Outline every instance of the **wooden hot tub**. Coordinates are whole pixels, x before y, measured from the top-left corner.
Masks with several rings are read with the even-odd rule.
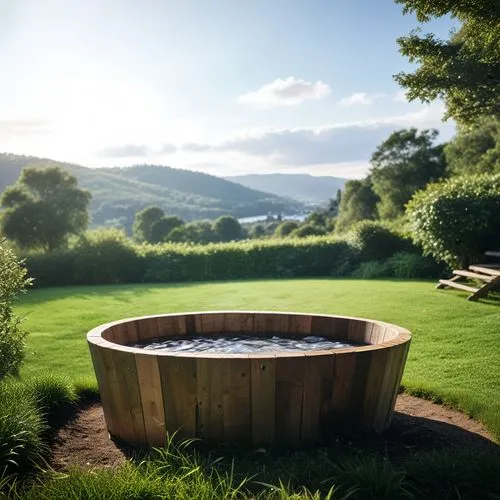
[[[345,422],[380,433],[389,426],[412,335],[403,328],[378,321],[338,316],[267,312],[199,312],[144,317],[123,320],[99,326],[88,333],[87,338],[98,383],[107,427],[111,435],[133,445],[159,446],[165,442],[166,433],[176,433],[180,437],[199,437],[212,442],[235,442],[257,445],[274,443],[291,444],[313,441]],[[238,332],[256,335],[279,334],[290,336],[318,335],[335,339],[367,344],[363,346],[319,351],[236,354],[172,353],[129,347],[135,343],[182,335],[211,335]]]

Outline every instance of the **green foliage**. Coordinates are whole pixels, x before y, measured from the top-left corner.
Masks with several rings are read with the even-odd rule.
[[[358,252],[360,261],[370,261],[388,258],[397,252],[412,250],[412,243],[397,233],[392,231],[379,222],[373,221],[362,221],[352,226],[351,230],[347,236],[349,242]]]
[[[300,226],[296,229],[291,232],[289,236],[293,238],[303,238],[311,236],[322,236],[326,234],[326,230],[322,227],[307,223]]]
[[[69,378],[63,375],[48,372],[29,378],[25,383],[26,392],[36,403],[37,407],[48,422],[50,422],[60,416],[62,412],[73,407],[79,399],[75,386]]]
[[[85,233],[77,242],[73,250],[74,262],[72,266],[74,283],[124,283],[138,280],[142,274],[142,267],[141,262],[132,243],[127,237],[123,231],[116,229],[102,229]]]
[[[58,167],[36,168],[26,167],[22,172],[16,184],[6,189],[3,194],[0,201],[5,210],[2,219],[2,230],[5,235],[14,241],[22,248],[41,248],[45,250],[53,250],[63,245],[70,234],[77,234],[85,230],[88,224],[88,207],[91,197],[89,192],[78,188],[76,178],[67,171]]]
[[[451,142],[446,145],[444,150],[449,171],[455,175],[479,174],[484,173],[500,173],[500,119],[492,117],[485,117],[478,121],[478,123],[471,127],[459,127],[458,133]]]
[[[431,454],[420,454],[409,460],[405,465],[409,477],[413,478],[416,490],[419,492],[420,498],[434,498],[438,499],[453,498],[476,499],[482,498],[486,499],[500,497],[500,484],[498,480],[500,472],[500,457],[498,453],[492,454],[482,450],[464,448],[448,452],[435,452]]]
[[[397,252],[386,261],[389,268],[389,276],[405,279],[420,278],[437,278],[444,272],[444,266],[440,265],[430,258],[414,252]]]
[[[468,266],[469,262],[479,259],[485,250],[500,247],[500,175],[493,176],[483,175],[456,177],[444,182],[429,185],[426,189],[416,194],[408,205],[407,212],[414,240],[422,247],[425,253],[431,255],[437,260],[447,262],[451,267],[458,264],[463,267]]]
[[[362,180],[352,180],[347,182],[341,198],[339,212],[335,227],[336,232],[340,234],[346,232],[353,223],[363,220],[372,220],[378,218],[377,205],[379,198],[373,189],[372,178],[369,176]]]
[[[213,230],[218,240],[223,242],[234,241],[238,240],[242,238],[242,228],[238,220],[231,216],[221,216],[214,222],[213,226]]]
[[[47,450],[46,446],[43,442],[42,436],[46,429],[40,410],[35,399],[22,383],[11,380],[2,380],[0,384],[0,475],[20,469],[26,469],[41,463],[43,457]]]
[[[277,226],[274,233],[276,237],[283,238],[289,236],[291,233],[299,227],[299,224],[295,221],[286,221],[284,222],[283,222]]]
[[[92,500],[96,498],[142,500],[170,499],[170,498],[207,500],[244,498],[244,488],[249,479],[244,478],[236,479],[231,468],[224,470],[216,465],[218,461],[191,451],[192,441],[185,441],[175,444],[171,438],[165,448],[154,450],[149,461],[143,461],[137,465],[129,463],[117,470],[101,469],[95,470],[91,473],[76,470],[62,477],[54,476],[46,482],[36,484],[21,497],[25,499],[52,500],[73,498]]]
[[[350,271],[354,254],[352,248],[342,240],[322,237],[290,240],[256,240],[245,242],[222,243],[203,245],[181,244],[146,245],[133,245],[117,230],[101,230],[87,235],[71,249],[50,254],[32,253],[26,255],[27,264],[37,286],[135,282],[165,282],[194,281],[276,277],[341,275]],[[180,229],[176,227],[171,234]],[[64,269],[63,273],[55,271]]]
[[[374,279],[384,277],[388,277],[392,276],[392,271],[390,266],[387,261],[368,261],[360,263],[358,267],[352,272],[352,276],[357,278],[366,279]]]
[[[260,224],[255,224],[251,229],[249,233],[250,238],[254,239],[258,239],[262,238],[266,236],[266,230],[264,226]]]
[[[371,158],[372,165],[371,176],[373,184],[373,189],[380,199],[378,206],[378,212],[381,218],[392,219],[399,217],[404,213],[404,207],[415,192],[423,188],[430,182],[438,180],[445,174],[446,166],[442,145],[433,146],[438,134],[438,130],[424,130],[419,133],[416,128],[398,130],[393,133],[376,149]]]
[[[399,38],[400,52],[412,62],[420,65],[412,74],[402,72],[395,76],[396,81],[408,90],[407,96],[410,100],[419,99],[424,102],[429,102],[439,98],[444,98],[447,109],[446,117],[451,117],[462,123],[468,124],[472,123],[482,116],[500,116],[500,31],[498,27],[500,20],[500,11],[497,0],[485,0],[478,2],[446,0],[395,0],[404,5],[404,12],[415,12],[419,21],[426,22],[435,16],[451,15],[462,22],[458,32],[452,34],[447,41],[441,40],[431,34],[421,35],[419,31],[412,31],[408,37]]]
[[[133,235],[136,240],[140,242],[153,242],[152,237],[152,229],[155,224],[165,217],[164,210],[156,206],[149,206],[136,213],[133,226]]]
[[[163,217],[154,223],[151,228],[151,232],[150,243],[160,243],[166,241],[168,234],[174,229],[183,225],[184,221],[176,216],[171,216],[167,217]]]
[[[443,272],[444,266],[437,264],[434,260],[416,253],[404,252],[398,252],[388,258],[383,260],[376,260],[361,262],[357,268],[352,272],[352,276],[364,279],[373,279],[385,277],[392,277],[401,279],[432,278],[437,279]]]
[[[206,244],[218,241],[218,238],[212,227],[212,224],[208,221],[196,221],[191,223],[174,228],[167,236],[167,240],[168,242]]]
[[[27,278],[27,271],[23,264],[17,257],[12,250],[6,248],[4,244],[0,244],[0,379],[9,374],[17,374],[24,356],[24,339],[27,333],[22,330],[20,318],[13,313],[13,304],[21,293],[31,284],[31,280]]]
[[[367,456],[363,453],[357,456],[348,457],[344,460],[340,460],[333,464],[333,477],[325,482],[336,485],[335,492],[339,498],[348,498],[371,499],[375,500],[384,499],[388,500],[393,499],[412,498],[410,491],[410,483],[403,470],[399,469],[393,464],[387,460],[382,460],[377,456]]]

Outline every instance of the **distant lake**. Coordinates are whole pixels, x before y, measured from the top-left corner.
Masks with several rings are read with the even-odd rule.
[[[257,216],[239,218],[238,221],[243,224],[245,223],[266,222],[269,215],[261,215]],[[294,220],[302,222],[306,219],[308,214],[293,214],[291,215],[282,215],[282,220]],[[274,214],[273,217],[277,217]]]

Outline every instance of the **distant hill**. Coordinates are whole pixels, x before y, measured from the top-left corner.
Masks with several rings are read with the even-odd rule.
[[[320,204],[325,202],[330,198],[335,198],[338,189],[343,189],[346,179],[330,176],[324,176],[318,177],[306,174],[252,174],[250,175],[226,177],[226,179],[240,184],[249,188],[265,191],[280,196],[295,199],[307,203],[311,203]]]
[[[93,226],[106,226],[121,225],[130,231],[134,216],[137,211],[149,205],[161,206],[169,215],[177,215],[185,220],[212,219],[224,214],[229,214],[239,218],[272,213],[294,213],[302,210],[303,206],[300,202],[245,187],[237,183],[202,173],[167,167],[146,165],[118,168],[91,168],[39,158],[9,154],[0,154],[0,192],[17,180],[23,167],[30,165],[42,166],[47,165],[61,166],[72,172],[78,179],[79,185],[87,189],[92,193],[91,211]]]

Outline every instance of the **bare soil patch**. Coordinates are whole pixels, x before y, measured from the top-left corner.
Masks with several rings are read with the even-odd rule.
[[[499,450],[498,446],[483,425],[462,413],[432,402],[406,395],[400,395],[397,400],[396,411],[391,427],[383,436],[374,438],[370,445],[392,457],[403,456],[417,452],[436,449],[480,447]],[[101,404],[92,403],[83,407],[67,422],[58,431],[53,439],[51,465],[55,470],[65,470],[71,467],[115,467],[141,452],[109,439]]]

